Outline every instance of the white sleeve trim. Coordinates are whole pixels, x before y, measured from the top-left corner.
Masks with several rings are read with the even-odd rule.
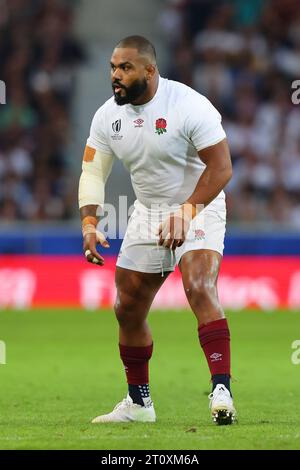
[[[219,137],[218,138],[211,141],[209,141],[201,146],[196,148],[197,152],[198,152],[208,147],[215,145],[219,143],[225,139],[226,139],[226,135],[224,131],[224,135]]]

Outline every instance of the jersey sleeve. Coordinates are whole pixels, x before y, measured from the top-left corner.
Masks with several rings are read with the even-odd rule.
[[[93,118],[90,129],[90,133],[87,141],[87,145],[101,152],[109,154],[113,154],[107,139],[105,131],[105,119],[103,106],[98,109]]]
[[[191,94],[188,100],[186,100],[185,113],[185,131],[188,137],[196,149],[198,151],[218,143],[226,137],[226,135],[221,123],[221,115],[208,99],[196,92]]]

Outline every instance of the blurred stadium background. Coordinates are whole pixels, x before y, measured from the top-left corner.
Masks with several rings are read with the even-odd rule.
[[[112,48],[120,38],[133,33],[146,35],[156,45],[161,75],[184,82],[209,97],[222,114],[231,149],[234,166],[234,176],[227,189],[228,224],[224,263],[220,280],[221,297],[225,307],[236,308],[255,306],[262,308],[288,307],[295,309],[300,308],[300,268],[299,264],[300,246],[300,107],[292,103],[292,82],[300,77],[300,17],[298,0],[155,0],[151,1],[83,0],[0,0],[0,79],[6,83],[7,103],[0,106],[0,308],[48,305],[81,305],[92,308],[110,305],[114,295],[113,268],[120,241],[112,239],[105,269],[100,270],[86,265],[81,256],[81,236],[77,203],[77,190],[82,154],[92,117],[97,107],[111,95],[108,64]],[[118,207],[118,195],[128,195],[129,206],[134,200],[129,178],[120,162],[116,162],[107,187],[106,201]],[[180,280],[175,274],[155,300],[158,307],[185,306],[183,291],[179,288]],[[46,271],[43,256],[49,256]]]

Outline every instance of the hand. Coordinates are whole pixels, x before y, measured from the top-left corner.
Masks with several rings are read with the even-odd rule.
[[[185,205],[183,205],[174,213],[170,214],[166,220],[159,225],[158,233],[159,237],[159,244],[167,248],[174,250],[179,247],[184,243],[187,233],[189,229],[190,223],[193,217],[193,213],[192,210],[186,210]]]
[[[87,261],[94,264],[102,266],[104,265],[104,259],[99,253],[96,248],[97,244],[100,244],[102,247],[107,248],[109,247],[109,244],[102,233],[96,230],[90,233],[85,233],[83,236],[83,251],[85,255]]]

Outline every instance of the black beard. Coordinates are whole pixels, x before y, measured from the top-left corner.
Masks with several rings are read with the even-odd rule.
[[[143,95],[147,89],[147,82],[145,78],[141,80],[135,80],[130,87],[126,87],[122,86],[121,88],[127,93],[123,96],[120,95],[115,93],[114,89],[113,87],[114,96],[116,104],[122,106],[126,104],[131,103],[135,101]]]

